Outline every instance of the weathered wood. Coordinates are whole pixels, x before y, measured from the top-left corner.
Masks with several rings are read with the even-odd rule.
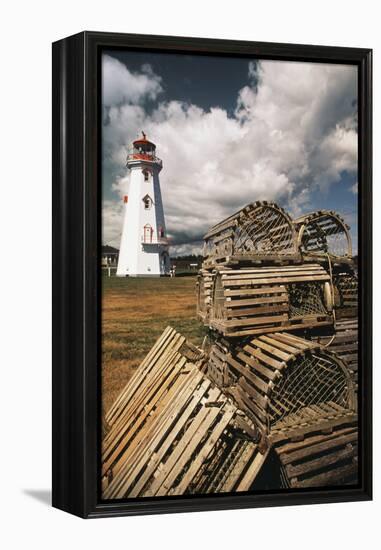
[[[286,442],[294,439],[295,438],[303,438],[308,435],[319,431],[323,432],[327,430],[331,431],[333,429],[345,423],[357,423],[358,419],[356,412],[344,409],[342,414],[338,413],[335,417],[328,419],[324,416],[324,412],[320,415],[316,415],[315,419],[308,422],[304,422],[294,427],[289,425],[282,428],[284,429],[272,430],[268,437],[268,441],[270,445],[280,442]]]
[[[223,295],[227,297],[239,296],[246,295],[260,295],[264,297],[267,295],[280,294],[280,298],[287,299],[286,286],[270,286],[264,289],[262,288],[247,288],[245,287],[241,289],[237,290],[224,290]],[[260,298],[254,303],[261,303]],[[230,307],[234,307],[231,302]],[[230,301],[233,302],[233,300]]]
[[[357,318],[358,314],[358,280],[357,275],[354,270],[346,269],[347,270],[340,269],[335,272],[333,276],[333,282],[335,293],[335,304],[338,315],[341,319],[343,317],[347,318],[352,317]]]
[[[334,319],[332,311],[332,303],[325,304],[326,295],[325,285],[330,283],[330,275],[319,263],[290,268],[289,266],[243,269],[218,270],[212,272],[213,282],[213,289],[208,296],[207,316],[203,304],[199,304],[199,316],[206,325],[227,337],[237,337],[274,332],[274,329],[289,330],[319,326],[332,326]],[[199,276],[202,280],[205,276],[202,271]]]
[[[213,287],[215,275],[205,270],[201,270],[198,275],[197,280],[196,286],[197,302],[197,312],[198,316],[203,322],[207,322],[209,318],[209,311],[211,304],[211,299],[213,291]]]
[[[232,405],[227,404],[224,410],[224,413],[215,426],[202,448],[198,453],[196,458],[192,462],[187,472],[184,476],[180,483],[176,488],[176,494],[180,495],[184,493],[190,482],[195,476],[207,458],[225,429],[235,414],[235,409]]]
[[[248,278],[236,279],[238,280],[227,279],[222,281],[222,286],[229,289],[236,286],[258,285],[275,284],[283,284],[281,285],[292,283],[310,282],[321,281],[329,281],[329,275],[326,273],[315,274],[305,273],[301,275],[286,275],[282,273],[282,268],[278,268],[272,277],[261,275],[257,277],[251,276]]]
[[[153,359],[160,349],[161,349],[168,343],[169,339],[173,338],[174,334],[171,328],[167,327],[163,333],[159,338],[141,365],[139,370],[136,371],[132,378],[128,387],[129,389],[129,394],[127,391],[121,392],[120,396],[116,400],[107,414],[105,418],[107,423],[111,425],[119,411],[122,407],[123,403],[127,402],[136,389],[142,382],[147,374],[146,371],[146,367],[153,364]]]
[[[169,392],[161,404],[156,410],[154,415],[150,417],[149,422],[128,447],[124,454],[120,454],[117,462],[112,465],[113,478],[118,474],[118,486],[112,489],[125,492],[131,487],[131,497],[137,489],[140,483],[144,484],[144,477],[147,473],[151,472],[155,465],[155,460],[159,460],[161,453],[165,453],[175,436],[182,428],[190,413],[197,405],[210,386],[201,382],[202,376],[197,376],[187,380],[180,388],[178,385],[173,388],[173,392]],[[192,400],[179,418],[179,412],[183,410],[184,400],[190,391],[194,391]],[[165,443],[158,449],[159,442],[167,435]],[[175,427],[168,432],[174,421],[176,421]],[[161,414],[166,408],[168,415]],[[139,477],[139,484],[135,483]],[[170,404],[171,409],[167,408]],[[140,475],[143,470],[144,474]]]
[[[182,414],[179,416],[179,410],[174,409],[172,413],[166,420],[166,424],[158,433],[148,447],[148,456],[142,456],[142,463],[146,465],[145,473],[138,479],[140,480],[131,487],[130,497],[138,496],[148,481],[154,474],[156,469],[160,464],[167,451],[179,435],[181,429],[183,429],[186,422],[194,411],[196,407],[209,388],[208,381],[204,380],[197,390],[193,393],[192,398]],[[167,432],[171,424],[175,419],[176,422],[165,441],[158,449],[156,447]],[[133,478],[130,483],[133,483]]]
[[[267,449],[265,453],[261,454],[262,453],[258,452],[255,458],[249,464],[243,478],[238,485],[236,489],[237,492],[246,491],[251,487],[253,483],[268,455],[269,449]]]
[[[291,219],[287,213],[274,203],[257,202],[247,206],[210,229],[204,238],[204,257],[203,268],[216,267],[221,262],[227,265],[237,262],[274,259],[276,261],[280,258],[298,262],[300,258],[297,241],[297,234]]]
[[[358,435],[356,425],[344,424],[336,426],[330,434],[322,434],[308,436],[301,442],[281,444],[276,444],[275,449],[280,461],[282,473],[281,477],[284,481],[285,486],[294,488],[313,487],[331,485],[356,484],[358,476],[357,451]]]
[[[348,260],[352,260],[352,247],[349,227],[344,221],[339,214],[333,211],[327,211],[323,210],[301,216],[294,221],[295,228],[298,233],[298,246],[304,258],[311,256],[327,259],[328,256],[335,261],[344,259]]]
[[[319,342],[328,349],[336,354],[345,364],[349,371],[354,384],[355,390],[357,391],[358,352],[358,319],[345,319],[336,321],[334,333],[322,336],[314,334],[310,334],[309,337],[314,340]]]
[[[293,452],[299,449],[301,449],[323,441],[328,441],[339,436],[347,434],[353,432],[355,426],[351,425],[344,425],[344,427],[339,427],[337,428],[329,434],[324,434],[320,433],[316,435],[311,435],[297,442],[291,442],[283,443],[277,446],[276,451],[279,456],[289,452]]]
[[[119,411],[118,419],[112,424],[103,449],[103,498],[116,498],[183,494],[194,491],[202,482],[211,493],[217,485],[224,492],[226,486],[235,488],[239,484],[247,486],[254,481],[254,475],[243,480],[242,476],[256,458],[258,452],[256,443],[249,438],[257,437],[257,427],[202,373],[202,358],[196,363],[191,362],[183,353],[192,352],[196,357],[204,357],[201,352],[198,356],[193,347],[188,345],[184,339],[171,329],[166,331],[166,338],[160,338],[142,364],[146,375],[146,384],[141,376],[136,375],[117,400]],[[238,460],[233,470],[228,451],[230,447],[236,450],[238,456],[244,455],[248,460],[244,465]],[[221,483],[220,473],[226,470],[229,483]],[[211,461],[215,466],[213,476],[208,473]]]
[[[277,296],[263,296],[259,298],[253,299],[234,300],[230,300],[229,304],[229,308],[242,308],[242,306],[254,306],[258,304],[263,304],[272,303],[270,304],[288,302],[287,298],[283,295]],[[238,312],[243,314],[244,310]]]
[[[344,445],[357,441],[357,432],[353,432],[345,435],[341,435],[335,438],[331,437],[327,440],[310,446],[303,449],[299,449],[295,451],[289,451],[282,459],[282,463],[286,465],[294,463],[311,455],[318,454],[337,447],[341,447]],[[300,465],[298,468],[301,469]]]
[[[315,476],[311,479],[307,479],[299,482],[293,478],[291,481],[291,487],[295,488],[326,487],[337,485],[341,486],[346,485],[357,485],[358,473],[358,465],[356,461],[355,462]]]
[[[336,356],[328,352],[317,343],[309,341],[288,333],[276,333],[272,336],[266,335],[252,338],[248,341],[230,346],[219,346],[218,341],[212,345],[206,374],[218,379],[216,373],[220,369],[224,370],[225,380],[230,381],[223,386],[224,393],[232,396],[236,403],[258,426],[259,431],[270,441],[280,440],[292,436],[313,432],[319,424],[324,422],[326,428],[336,421],[342,422],[343,416],[353,417],[355,406],[353,383],[345,366]]]
[[[274,447],[280,462],[279,480],[287,487],[306,487],[355,482],[357,473],[357,402],[355,394],[358,355],[357,316],[358,282],[351,254],[349,229],[335,212],[321,211],[301,217],[293,223],[288,215],[274,203],[258,202],[247,206],[215,226],[205,235],[204,260],[196,285],[198,318],[210,329],[209,338],[201,351],[170,327],[165,330],[106,416],[109,430],[103,441],[102,470],[102,497],[107,498],[132,498],[243,491],[255,488],[256,477]]]

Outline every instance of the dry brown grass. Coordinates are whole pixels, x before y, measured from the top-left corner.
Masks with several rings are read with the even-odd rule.
[[[196,318],[195,277],[161,278],[130,278],[103,277],[102,323],[102,407],[104,413],[108,410],[133,373],[165,328],[170,325],[179,331],[196,344],[201,344],[205,331]]]

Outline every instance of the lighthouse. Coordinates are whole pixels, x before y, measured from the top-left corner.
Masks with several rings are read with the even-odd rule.
[[[130,173],[129,186],[129,194],[124,197],[124,217],[117,272],[117,276],[158,276],[167,274],[170,268],[164,213],[160,185],[159,174],[162,168],[162,162],[156,155],[156,145],[147,139],[143,131],[142,136],[133,142],[127,157],[127,167]]]

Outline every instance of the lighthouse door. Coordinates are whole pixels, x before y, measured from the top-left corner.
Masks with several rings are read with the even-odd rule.
[[[152,228],[150,224],[146,224],[144,227],[143,242],[146,243],[151,243],[152,241],[152,236],[153,232]]]

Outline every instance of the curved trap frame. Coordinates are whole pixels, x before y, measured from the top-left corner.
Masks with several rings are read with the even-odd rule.
[[[248,205],[233,215],[211,228],[204,238],[204,261],[203,266],[207,268],[220,264],[228,265],[253,261],[269,261],[276,262],[284,260],[300,260],[300,255],[298,250],[297,235],[293,223],[290,217],[284,210],[274,203],[260,202],[259,201]]]
[[[333,352],[341,359],[348,369],[354,383],[355,391],[357,391],[358,375],[358,319],[350,319],[340,319],[335,324],[335,330],[333,334],[324,335],[310,334],[309,337],[318,342],[324,347]]]
[[[298,246],[303,256],[314,256],[327,257],[327,255],[334,259],[352,259],[352,248],[350,232],[350,228],[340,216],[340,215],[333,211],[318,211],[298,217],[294,222],[298,235]]]
[[[260,432],[269,442],[273,442],[308,433],[317,429],[323,429],[342,421],[343,417],[354,417],[355,402],[354,387],[348,371],[339,358],[323,349],[319,344],[285,333],[276,333],[255,338],[233,347],[218,341],[212,346],[207,371],[208,376],[218,384],[222,378],[225,393],[231,395],[239,408],[252,419]]]
[[[303,409],[324,404],[334,404],[345,409],[349,405],[348,384],[348,373],[335,361],[331,355],[327,355],[320,350],[312,350],[308,353],[300,356],[288,365],[273,387],[268,405],[270,429],[278,430],[282,426],[298,421],[298,417]]]

